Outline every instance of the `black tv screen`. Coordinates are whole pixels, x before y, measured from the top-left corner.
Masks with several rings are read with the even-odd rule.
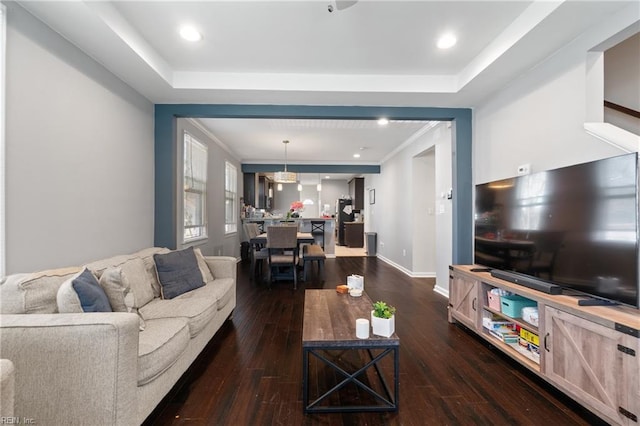
[[[496,269],[517,272],[579,292],[637,307],[640,307],[639,295],[638,206],[638,155],[633,153],[615,157],[538,173],[477,185],[475,195],[475,238],[474,251],[475,263]]]

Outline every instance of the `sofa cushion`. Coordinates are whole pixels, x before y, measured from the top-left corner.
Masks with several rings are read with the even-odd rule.
[[[115,268],[107,268],[102,274],[99,281],[100,286],[103,288],[109,300],[111,307],[114,312],[125,312],[138,314],[138,309],[134,307],[135,303],[135,297],[126,275],[120,266]],[[141,331],[145,329],[145,325],[144,321],[140,315],[138,315],[139,321],[139,328]]]
[[[188,326],[185,320],[180,318],[161,318],[146,321],[146,329],[139,333],[138,364],[138,386],[143,385],[152,381],[170,367],[174,364],[187,347],[190,339]]]
[[[204,283],[207,283],[214,280],[214,278],[201,252],[200,248],[195,248],[194,251],[197,260],[198,266],[201,272]]]
[[[217,309],[222,310],[230,301],[234,299],[235,295],[235,280],[232,278],[220,278],[215,280],[207,285],[209,291],[213,293],[217,301]]]
[[[85,268],[84,270],[70,278],[61,285],[58,291],[57,297],[58,309],[61,313],[96,312],[111,312],[112,310],[107,295],[91,271]]]
[[[120,266],[124,275],[126,275],[130,285],[131,289],[134,294],[134,307],[139,308],[151,301],[154,297],[152,286],[143,261],[141,258],[135,258],[127,261]]]
[[[192,247],[183,250],[175,251],[165,254],[155,254],[154,258],[162,293],[163,299],[171,299],[194,289],[204,286],[202,275],[200,270]]]
[[[135,298],[134,307],[138,308],[152,300],[154,296],[150,277],[146,270],[143,260],[134,254],[128,255],[115,256],[107,259],[100,260],[87,264],[86,267],[93,271],[97,278],[100,278],[102,274],[106,269],[114,267],[121,267],[124,272],[127,276]]]
[[[58,313],[57,300],[57,294],[60,287],[67,279],[81,271],[82,269],[78,267],[72,267],[25,274],[16,274],[8,276],[0,283],[0,313],[7,314],[29,314],[36,313],[41,314],[54,313]]]
[[[143,260],[148,277],[151,283],[152,290],[155,298],[161,297],[161,288],[160,284],[158,280],[155,262],[153,256],[155,254],[165,254],[171,251],[167,248],[154,247],[141,250],[134,254]]]
[[[106,269],[102,274],[99,281],[100,286],[103,288],[108,298],[113,311],[116,312],[131,312],[134,304],[134,295],[131,289],[127,278],[120,267]]]
[[[140,313],[146,321],[151,319],[179,317],[184,319],[188,322],[190,336],[193,337],[199,334],[212,319],[215,315],[217,310],[217,304],[214,294],[207,294],[206,289],[207,285],[195,290],[185,293],[172,299],[155,299],[151,302],[140,309]]]

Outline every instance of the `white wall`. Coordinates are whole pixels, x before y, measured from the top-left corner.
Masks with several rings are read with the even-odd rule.
[[[205,131],[203,126],[196,125],[193,120],[181,118],[177,120],[177,157],[180,163],[177,167],[182,167],[183,149],[183,135],[185,130],[202,143],[206,144],[208,148],[207,205],[208,237],[206,241],[198,241],[190,245],[200,248],[204,255],[219,255],[240,257],[240,238],[242,234],[242,223],[238,218],[238,232],[225,234],[225,162],[227,161],[236,166],[238,187],[238,216],[240,212],[240,203],[239,199],[243,193],[243,181],[240,162],[214,141],[212,137]],[[181,244],[183,232],[181,225],[183,216],[182,205],[176,207],[179,227],[177,235],[179,247],[185,247]],[[181,177],[177,183],[181,190],[183,180]],[[179,196],[177,201],[181,202],[182,198]]]
[[[73,265],[120,253],[128,253],[153,245],[154,173],[153,105],[84,54],[14,3],[7,2],[6,89],[6,225],[7,273]]]
[[[599,104],[598,108],[602,108],[602,99],[588,99],[587,74],[588,68],[587,55],[589,51],[626,28],[638,19],[638,9],[631,7],[580,36],[548,59],[506,87],[494,96],[476,107],[474,113],[474,138],[473,161],[474,183],[480,183],[516,175],[518,165],[530,163],[533,172],[547,170],[622,154],[620,150],[586,134],[583,127],[591,101]]]

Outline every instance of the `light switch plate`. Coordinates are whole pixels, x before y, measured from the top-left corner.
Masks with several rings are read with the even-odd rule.
[[[519,165],[517,169],[517,174],[520,175],[526,175],[530,174],[531,170],[531,165],[529,164],[521,164],[523,165]]]

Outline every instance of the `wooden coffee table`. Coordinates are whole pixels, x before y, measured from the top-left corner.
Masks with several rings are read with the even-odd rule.
[[[305,290],[305,299],[302,341],[303,355],[303,404],[305,413],[369,411],[398,411],[399,371],[399,338],[395,333],[389,338],[371,335],[367,339],[360,339],[356,337],[355,323],[357,318],[371,319],[372,302],[366,293],[357,298],[346,294],[339,294],[334,290]],[[386,378],[391,374],[393,387],[388,386]],[[310,401],[310,387],[314,392]]]

